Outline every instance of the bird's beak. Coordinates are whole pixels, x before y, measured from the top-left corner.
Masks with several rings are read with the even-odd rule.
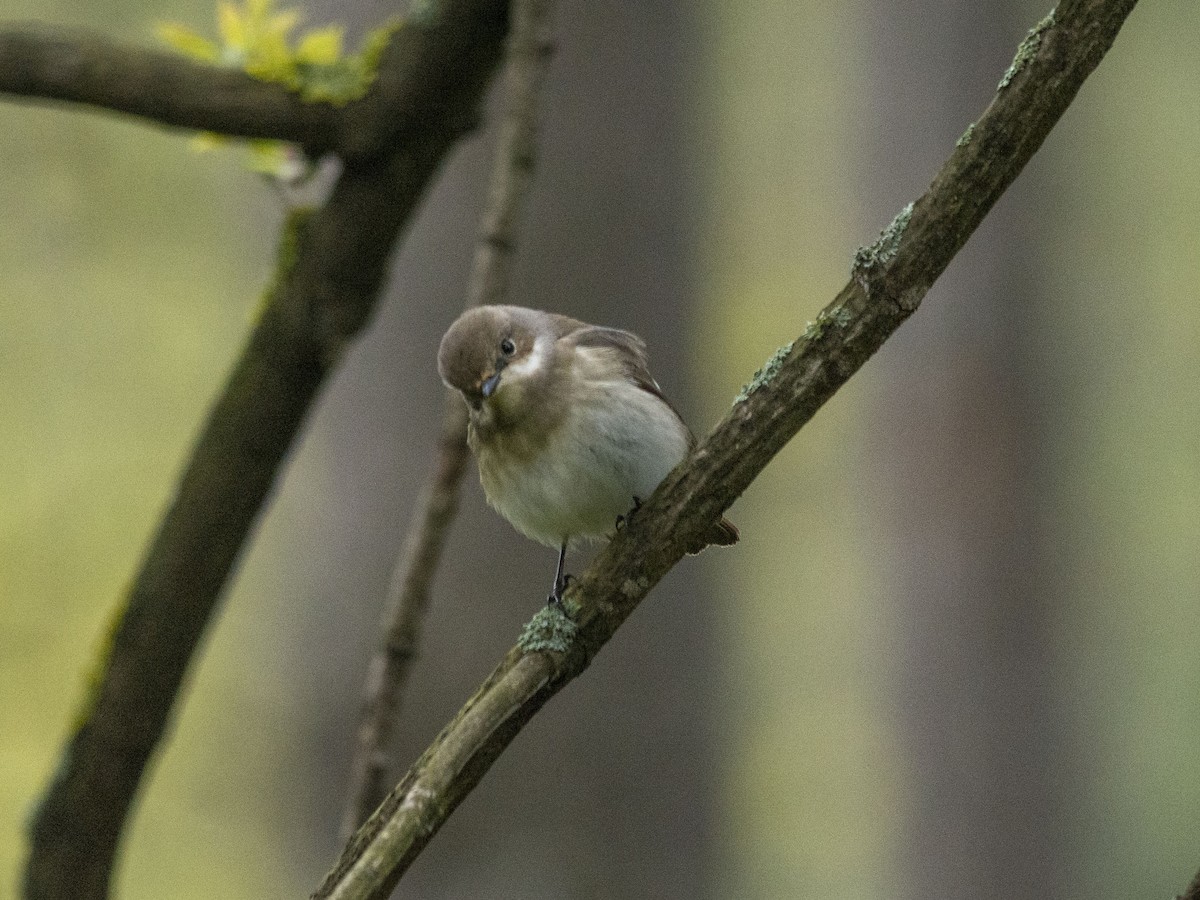
[[[500,383],[501,373],[498,371],[484,380],[481,385],[481,391],[482,395],[485,399],[490,397],[495,391]]]

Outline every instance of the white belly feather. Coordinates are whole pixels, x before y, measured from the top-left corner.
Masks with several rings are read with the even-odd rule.
[[[688,451],[688,434],[673,412],[658,398],[625,380],[613,380],[581,393],[591,401],[576,395],[571,412],[540,450],[527,459],[503,459],[486,446],[479,447],[480,478],[490,504],[522,533],[542,543],[557,547],[565,540],[596,538],[612,533],[617,517],[631,510],[635,497],[645,500]]]

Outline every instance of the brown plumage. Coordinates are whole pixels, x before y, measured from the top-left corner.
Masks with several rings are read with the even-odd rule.
[[[461,392],[469,407],[469,443],[478,460],[481,481],[490,504],[526,536],[561,549],[552,600],[561,597],[563,560],[568,543],[611,535],[617,520],[645,498],[694,445],[694,438],[650,374],[644,341],[630,332],[588,324],[565,316],[512,306],[485,306],[466,311],[444,335],[438,354],[438,370],[447,385]],[[732,545],[738,539],[737,528],[723,518],[707,533],[705,542],[687,549],[694,554],[708,544]]]

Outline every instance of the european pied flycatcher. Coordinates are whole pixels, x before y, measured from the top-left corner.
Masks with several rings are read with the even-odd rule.
[[[611,536],[619,519],[637,506],[687,454],[695,439],[649,373],[645,343],[631,332],[592,325],[560,315],[514,306],[479,306],[464,313],[443,336],[438,355],[438,370],[445,384],[461,392],[469,408],[468,443],[477,457],[480,479],[489,503],[521,533],[560,551],[550,602],[559,603],[566,584],[565,557],[569,543]],[[738,540],[738,530],[723,517],[706,536],[707,544],[730,545]]]

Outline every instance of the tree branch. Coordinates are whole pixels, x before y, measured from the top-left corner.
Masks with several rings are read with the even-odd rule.
[[[312,213],[294,213],[284,238],[276,280],[243,354],[208,419],[174,497],[129,592],[106,659],[100,660],[100,682],[63,754],[57,774],[32,821],[24,888],[28,900],[105,898],[119,839],[147,762],[162,737],[187,668],[235,562],[320,387],[373,311],[392,247],[449,148],[473,119],[485,85],[498,60],[507,26],[507,4],[501,0],[445,0],[432,22],[405,26],[405,49],[427,63],[453,70],[457,87],[449,99],[415,94],[432,105],[403,114],[422,117],[423,129],[412,132],[400,150],[347,165],[324,206]],[[467,37],[452,43],[456,54],[434,61],[421,44],[421,35],[437,35],[436,46],[446,46],[445,34],[457,29]]]
[[[1200,871],[1193,878],[1182,895],[1177,895],[1175,900],[1200,900]]]
[[[383,623],[383,639],[370,664],[342,828],[346,841],[386,796],[386,778],[392,762],[388,751],[404,687],[420,641],[431,586],[458,503],[458,491],[470,456],[466,444],[466,408],[457,392],[447,392],[436,465],[427,480],[412,515],[403,550],[393,573]],[[508,108],[499,133],[488,201],[473,261],[466,306],[502,302],[507,292],[516,242],[516,224],[532,178],[535,152],[537,102],[548,68],[551,52],[549,29],[555,0],[514,0],[506,79]]]
[[[206,65],[175,55],[118,44],[98,35],[34,25],[15,25],[0,29],[0,92],[17,97],[75,102],[139,116],[165,125],[209,130],[236,136],[270,138],[301,143],[312,155],[331,150],[346,160],[369,160],[424,136],[432,114],[460,132],[469,130],[478,119],[473,54],[491,38],[507,5],[493,0],[450,0],[416,5],[383,52],[375,77],[365,96],[342,107],[304,101],[283,86],[258,80],[238,70]]]
[[[291,141],[319,151],[334,145],[341,112],[329,104],[305,102],[281,85],[256,79],[237,69],[209,65],[172,53],[160,52],[119,44],[97,34],[48,28],[37,24],[17,24],[0,28],[0,93],[25,98],[81,103],[145,118],[169,126],[214,131],[236,136],[270,138]]]
[[[387,792],[387,777],[392,765],[389,749],[405,685],[420,642],[432,583],[451,524],[458,508],[459,488],[470,456],[466,444],[466,411],[463,404],[446,402],[436,464],[419,496],[411,518],[403,548],[393,572],[383,619],[383,639],[370,661],[341,829],[343,840],[347,840],[379,804]]]
[[[749,485],[781,448],[918,307],[926,292],[1032,156],[1110,46],[1137,0],[1065,0],[1027,36],[988,109],[965,133],[927,192],[902,212],[875,244],[857,253],[850,282],[795,341],[780,350],[743,391],[726,417],[667,479],[592,564],[566,598],[571,619],[549,608],[540,613],[483,685],[448,724],[354,838],[313,898],[383,900],[432,836],[536,711],[585,667],[649,591]]]

